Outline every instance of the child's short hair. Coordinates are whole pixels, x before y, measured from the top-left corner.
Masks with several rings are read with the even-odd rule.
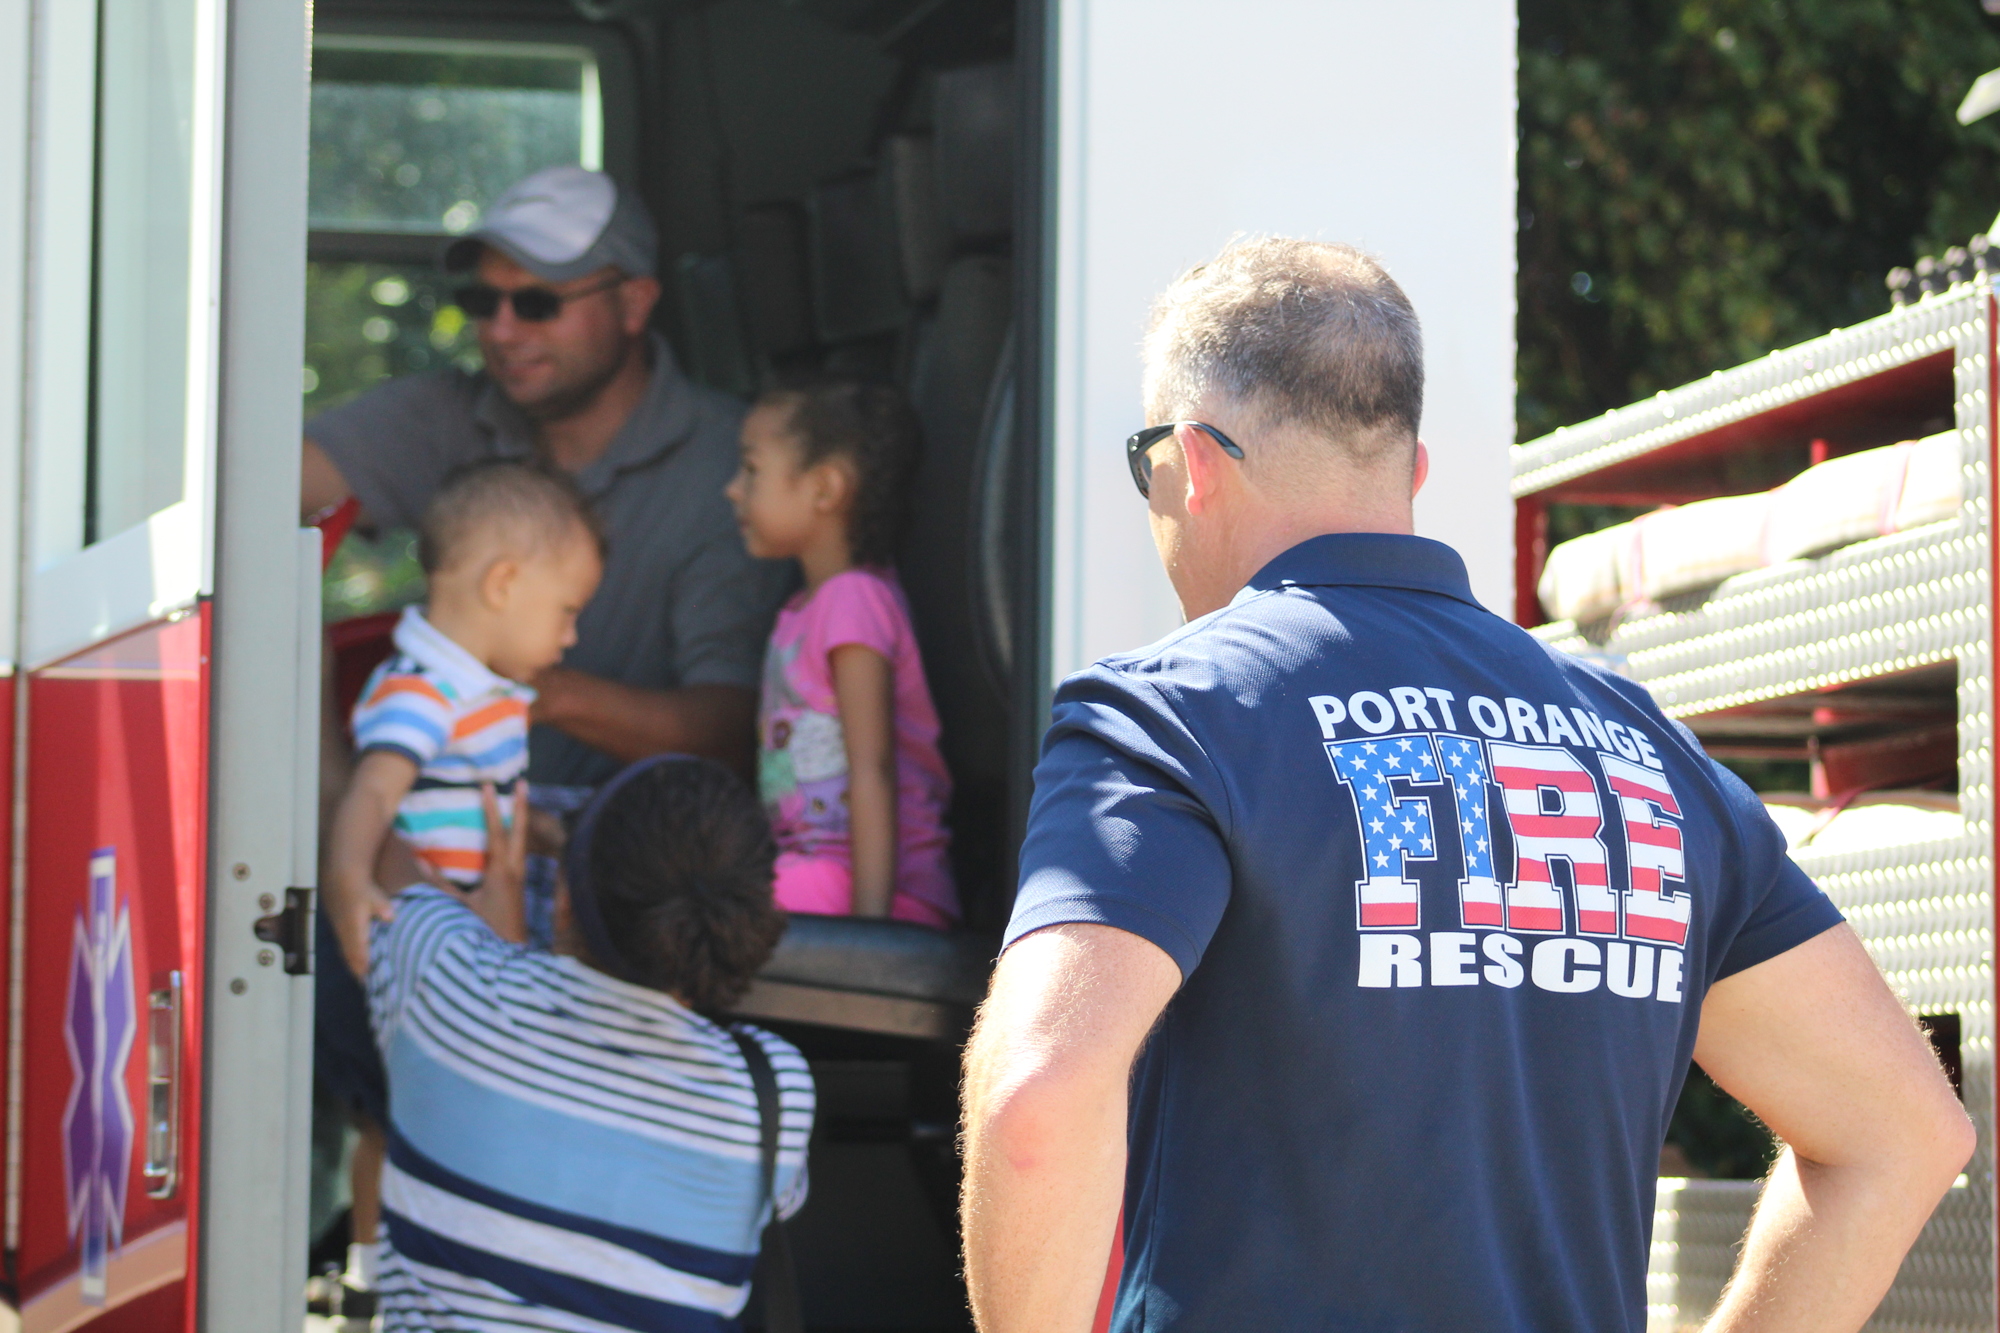
[[[449,474],[425,512],[419,530],[418,557],[427,576],[451,565],[473,541],[504,525],[509,540],[535,554],[557,546],[581,526],[603,554],[603,533],[589,503],[568,476],[536,461],[517,459],[487,459],[464,465]]]
[[[596,960],[616,976],[675,995],[700,1013],[724,1012],[742,996],[784,932],[787,918],[772,900],[776,844],[759,800],[733,772],[713,760],[674,756],[641,761],[605,787],[602,795],[582,813],[565,856],[573,912],[594,954],[613,951],[617,957]]]
[[[762,396],[760,404],[789,408],[791,430],[801,446],[803,467],[831,457],[845,457],[854,464],[858,483],[848,525],[851,560],[860,565],[888,566],[893,563],[896,544],[907,521],[911,486],[922,455],[922,428],[905,394],[892,384],[844,378],[815,378],[777,387]]]

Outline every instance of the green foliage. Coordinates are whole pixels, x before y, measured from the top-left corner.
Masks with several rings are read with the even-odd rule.
[[[1973,78],[2000,65],[2000,28],[1969,0],[1520,0],[1519,438],[1526,439],[1888,309],[1884,273],[1987,229],[2000,202],[2000,115],[1962,128],[1952,115]]]
[[[1726,759],[1718,761],[1756,792],[1779,792],[1802,793],[1810,790],[1810,764],[1804,760],[1764,759]]]
[[[429,266],[397,266],[367,263],[314,261],[307,264],[304,405],[306,417],[344,401],[388,378],[454,364],[473,371],[482,363],[470,323],[451,300],[448,278]]]
[[[1715,1085],[1697,1065],[1691,1067],[1667,1134],[1667,1143],[1678,1146],[1694,1171],[1705,1177],[1720,1179],[1759,1179],[1766,1173],[1779,1145],[1766,1127],[1746,1108]]]
[[[328,623],[398,608],[424,599],[428,585],[417,557],[417,535],[406,529],[387,531],[374,538],[359,532],[351,532],[327,568],[322,585],[322,614]]]
[[[319,261],[307,264],[305,388],[305,416],[335,405],[386,379],[454,364],[472,371],[481,363],[470,323],[450,300],[445,276],[430,267]],[[399,607],[424,597],[425,579],[416,558],[414,534],[394,530],[375,539],[351,533],[329,566],[322,587],[323,616],[331,622]]]

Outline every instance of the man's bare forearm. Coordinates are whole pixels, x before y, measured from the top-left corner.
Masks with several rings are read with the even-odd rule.
[[[1004,957],[967,1054],[963,1221],[968,1288],[981,1333],[1087,1333],[1095,1312],[1116,1227],[1124,1180],[1128,1083],[1132,1057],[1180,979],[1173,962],[1151,945],[1109,927],[1076,925],[1051,928],[1016,943]]]
[[[1770,1126],[1787,1148],[1774,1168],[1748,1235],[1739,1268],[1708,1327],[1709,1333],[1842,1333],[1861,1328],[1885,1293],[1905,1253],[1975,1147],[1975,1133],[1933,1053],[1850,927],[1842,923],[1775,957],[1718,981],[1704,1000],[1695,1057],[1706,1072]]]
[[[1900,1268],[1901,1259],[1957,1173],[1956,1137],[1947,1135],[1944,1143],[1914,1144],[1908,1157],[1868,1166],[1830,1167],[1801,1160],[1788,1148],[1774,1167],[1748,1233],[1737,1272],[1705,1333],[1839,1333],[1860,1328],[1874,1311]]]
[[[352,493],[352,489],[333,461],[315,441],[307,437],[303,442],[302,451],[300,508],[302,518],[309,518],[346,500]]]
[[[698,754],[722,761],[747,774],[754,746],[755,692],[738,686],[700,685],[667,691],[641,689],[566,668],[554,668],[535,680],[539,696],[532,712],[534,722],[551,725],[625,763],[658,753]]]

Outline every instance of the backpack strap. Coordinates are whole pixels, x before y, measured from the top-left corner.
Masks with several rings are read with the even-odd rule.
[[[731,1026],[727,1030],[743,1054],[757,1098],[760,1128],[760,1195],[770,1205],[771,1215],[763,1233],[753,1287],[761,1301],[764,1333],[804,1333],[788,1232],[778,1212],[776,1190],[781,1118],[781,1104],[776,1074],[766,1051],[750,1029]]]

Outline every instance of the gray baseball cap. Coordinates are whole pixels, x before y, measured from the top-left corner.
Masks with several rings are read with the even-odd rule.
[[[450,242],[442,259],[447,272],[466,272],[477,265],[482,245],[492,246],[547,282],[566,282],[611,266],[630,276],[656,276],[656,231],[651,216],[634,192],[620,188],[606,173],[568,165],[545,168],[510,186],[490,207],[475,230]]]

